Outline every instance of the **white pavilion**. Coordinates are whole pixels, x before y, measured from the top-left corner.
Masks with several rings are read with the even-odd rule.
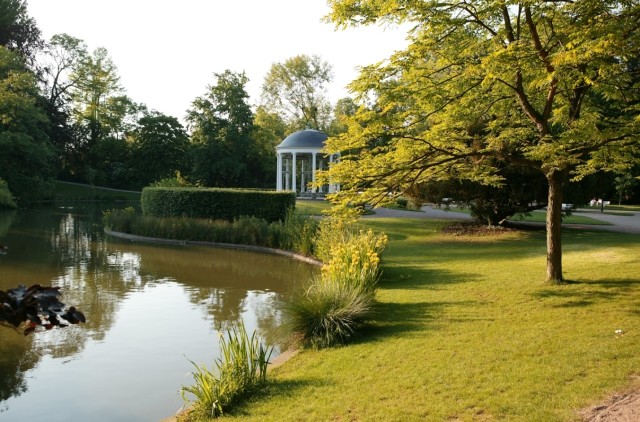
[[[306,129],[292,133],[288,136],[276,147],[277,159],[277,178],[276,191],[290,190],[295,192],[299,196],[309,196],[314,197],[318,194],[332,193],[339,190],[339,184],[329,184],[316,189],[310,188],[308,184],[316,181],[316,171],[321,170],[326,170],[333,162],[338,160],[340,154],[327,154],[322,151],[328,135],[318,130]]]

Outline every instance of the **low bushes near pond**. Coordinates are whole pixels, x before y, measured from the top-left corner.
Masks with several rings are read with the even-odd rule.
[[[209,369],[204,365],[199,365],[192,362],[196,369],[192,373],[194,380],[194,384],[190,386],[182,386],[181,391],[182,397],[189,408],[187,412],[180,413],[179,421],[190,421],[221,416],[236,402],[266,383],[267,379],[267,368],[273,347],[264,345],[255,331],[249,336],[242,322],[229,330],[226,337],[220,335],[220,357],[216,360],[213,368]]]
[[[292,209],[287,213],[284,220],[269,223],[265,220],[254,217],[240,217],[232,221],[193,218],[187,217],[156,217],[139,215],[130,207],[125,209],[106,211],[103,215],[103,221],[106,228],[113,231],[149,237],[179,240],[199,241],[257,246],[288,250],[308,256],[313,255],[314,239],[318,224],[316,220],[299,214]]]

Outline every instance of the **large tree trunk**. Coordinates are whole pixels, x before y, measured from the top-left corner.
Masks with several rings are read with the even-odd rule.
[[[556,283],[563,281],[562,268],[561,226],[562,214],[562,191],[563,173],[560,171],[552,171],[546,175],[548,182],[548,199],[546,219],[547,249],[547,282]]]

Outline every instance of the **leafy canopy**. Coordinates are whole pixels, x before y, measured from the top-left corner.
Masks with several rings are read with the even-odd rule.
[[[330,1],[334,11],[329,18],[339,25],[379,21],[415,22],[410,46],[392,57],[384,64],[365,67],[360,77],[352,85],[364,105],[352,121],[348,134],[330,140],[330,150],[349,151],[331,175],[345,186],[373,187],[372,193],[381,194],[390,189],[401,190],[411,183],[436,179],[461,178],[489,183],[500,183],[495,170],[497,160],[538,169],[546,174],[568,170],[577,178],[601,169],[624,171],[638,154],[638,71],[631,63],[639,54],[638,31],[630,30],[638,25],[638,6],[634,3],[587,1],[565,2],[534,1],[525,3],[480,1],[468,2],[426,2]]]
[[[639,138],[640,80],[636,63],[640,53],[640,5],[635,1],[622,2],[585,0],[565,1],[427,1],[329,0],[332,12],[327,18],[339,26],[379,22],[412,24],[409,46],[381,64],[364,67],[360,76],[350,87],[359,95],[360,107],[344,135],[328,140],[327,150],[342,152],[342,161],[318,182],[325,183],[328,177],[344,188],[334,199],[343,202],[379,201],[390,192],[400,192],[417,183],[454,179],[498,185],[503,181],[497,170],[509,165],[530,168],[542,173],[548,181],[548,261],[557,263],[556,269],[548,273],[548,278],[561,280],[560,253],[561,185],[567,174],[577,179],[600,170],[627,172],[640,155]]]

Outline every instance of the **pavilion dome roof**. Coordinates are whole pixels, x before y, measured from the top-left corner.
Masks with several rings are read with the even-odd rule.
[[[286,148],[311,148],[322,149],[328,136],[328,135],[320,131],[311,129],[305,129],[293,133],[289,135],[276,147],[277,149]]]

